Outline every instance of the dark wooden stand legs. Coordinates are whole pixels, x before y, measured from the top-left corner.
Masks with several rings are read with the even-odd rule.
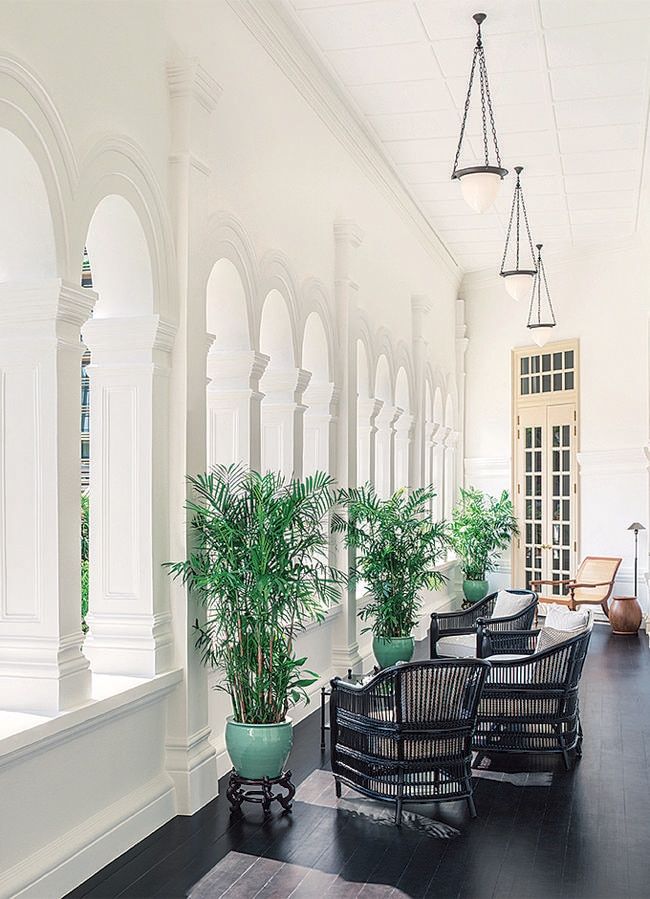
[[[291,771],[285,771],[278,778],[247,779],[240,777],[234,769],[231,773],[226,794],[231,806],[231,814],[241,814],[241,807],[243,802],[249,802],[261,804],[265,818],[270,814],[272,802],[277,800],[284,812],[290,813],[292,809],[292,802],[296,789],[291,780]],[[273,786],[281,789],[277,792],[273,792]],[[286,794],[281,791],[286,789]]]

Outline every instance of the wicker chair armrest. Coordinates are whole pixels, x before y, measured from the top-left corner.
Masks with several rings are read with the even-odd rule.
[[[541,580],[535,580],[530,582],[531,587],[546,585],[547,586],[565,586],[569,585],[574,584],[574,579],[562,580]]]
[[[480,659],[505,654],[533,654],[535,650],[539,629],[531,630],[516,630],[492,629],[488,626],[480,626],[478,633],[478,651]]]
[[[363,684],[346,678],[342,678],[337,676],[330,681],[332,688],[353,694],[356,694],[363,690],[369,684]]]
[[[606,581],[594,583],[580,582],[572,582],[571,586],[574,588],[591,588],[603,586],[608,586],[611,584],[611,580],[606,580]]]

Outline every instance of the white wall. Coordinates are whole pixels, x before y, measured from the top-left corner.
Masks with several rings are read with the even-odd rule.
[[[614,248],[608,253],[593,253],[546,260],[547,276],[558,323],[550,340],[580,339],[579,455],[580,513],[578,555],[620,555],[623,559],[616,591],[627,596],[633,589],[633,535],[625,529],[634,520],[649,525],[648,484],[648,431],[649,359],[648,348],[649,280],[645,243],[640,240],[632,245]],[[468,321],[467,381],[465,433],[466,481],[494,493],[511,487],[511,348],[532,345],[526,330],[527,304],[514,302],[506,293],[500,277],[487,273],[467,275],[462,286]],[[648,609],[643,573],[648,569],[646,534],[640,534],[640,598]],[[510,574],[502,570],[501,582]]]

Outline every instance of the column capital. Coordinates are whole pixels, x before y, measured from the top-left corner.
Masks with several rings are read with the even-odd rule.
[[[358,398],[357,408],[359,417],[363,417],[364,423],[366,420],[370,426],[374,425],[376,419],[384,405],[384,401],[380,399],[372,397]]]
[[[167,67],[167,73],[170,97],[173,99],[188,98],[195,100],[209,113],[213,111],[222,93],[223,89],[201,64],[197,57],[193,57],[183,60],[169,63]]]
[[[266,369],[261,380],[260,388],[264,394],[267,403],[293,403],[300,404],[302,396],[308,385],[311,378],[311,372],[299,368],[279,369],[271,367]]]
[[[256,390],[270,360],[270,356],[251,350],[213,350],[208,354],[207,365],[207,372],[210,386],[207,388],[220,391],[245,389]]]
[[[336,409],[340,392],[333,382],[314,382],[310,381],[309,385],[305,390],[303,398],[310,414],[331,417],[336,414]]]
[[[44,281],[31,283],[17,282],[5,282],[0,285],[0,339],[5,338],[44,336],[62,336],[60,326],[71,326],[77,333],[82,324],[88,320],[98,296],[96,292],[60,279],[51,279]]]
[[[411,297],[411,305],[413,312],[417,312],[425,315],[431,312],[433,305],[429,296],[424,294],[413,294]]]
[[[334,222],[334,235],[337,243],[347,243],[356,248],[361,244],[365,235],[363,231],[353,220],[341,219]]]
[[[94,361],[134,363],[152,361],[153,352],[168,355],[172,350],[177,327],[163,320],[156,314],[140,316],[115,318],[93,318],[88,320],[82,330],[83,340],[90,351]]]

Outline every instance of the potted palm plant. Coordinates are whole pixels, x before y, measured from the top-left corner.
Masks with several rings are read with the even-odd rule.
[[[284,769],[292,744],[292,720],[287,715],[290,704],[308,700],[307,689],[318,676],[305,668],[306,659],[295,656],[295,637],[308,621],[321,620],[328,607],[338,599],[343,575],[328,565],[327,517],[333,504],[332,479],[322,472],[302,480],[289,480],[274,472],[260,474],[238,465],[215,467],[210,473],[188,478],[196,499],[187,502],[196,547],[188,559],[168,566],[172,575],[183,579],[205,610],[203,619],[195,622],[196,646],[204,663],[221,671],[222,680],[218,687],[230,695],[233,711],[226,724],[226,745],[237,774],[246,779],[276,778]]]
[[[362,620],[372,620],[373,640],[373,651],[380,666],[387,667],[401,660],[409,661],[414,651],[413,629],[416,625],[421,604],[420,591],[426,587],[433,589],[440,586],[444,579],[437,567],[445,552],[445,524],[433,522],[427,514],[427,504],[436,495],[432,487],[415,489],[410,494],[402,488],[387,499],[378,498],[372,485],[367,484],[363,487],[340,491],[337,498],[346,515],[336,512],[333,518],[333,530],[344,534],[346,545],[356,550],[356,562],[350,573],[356,583],[366,583],[371,598],[359,613]]]
[[[460,503],[453,509],[450,533],[450,542],[458,556],[464,573],[463,591],[467,602],[477,602],[484,598],[488,591],[487,572],[495,570],[498,555],[508,547],[513,536],[518,534],[518,526],[508,491],[503,491],[499,498],[492,497],[475,488],[460,489]]]

